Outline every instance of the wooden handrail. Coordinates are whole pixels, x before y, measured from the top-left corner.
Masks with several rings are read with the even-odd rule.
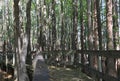
[[[102,56],[110,58],[120,58],[120,50],[100,50],[102,51],[98,50],[56,50],[52,51],[44,51],[40,53],[52,54],[50,53],[54,54],[58,54],[62,52],[60,51],[64,52],[64,54],[70,55],[75,53],[75,52],[84,54],[93,55],[94,56],[95,55]],[[120,81],[120,79],[117,78],[104,73],[98,71],[85,65],[81,64],[79,64],[81,67],[89,69],[90,73],[92,73],[96,74],[96,76],[103,79],[107,81]],[[4,53],[2,52],[0,52],[0,53]]]
[[[80,66],[81,67],[89,70],[86,71],[90,71],[88,72],[95,74],[95,76],[98,76],[96,77],[101,78],[105,80],[106,81],[120,81],[120,79],[109,75],[105,73],[101,72],[99,72],[99,71],[87,66],[88,65],[79,64]]]
[[[56,54],[61,52],[61,51],[65,54],[69,52],[75,54],[74,53],[74,52],[86,54],[91,55],[95,55],[107,57],[116,58],[120,58],[120,50],[101,50],[103,51],[95,50],[56,50],[52,51],[44,51],[40,53],[45,53],[50,54],[51,53]],[[70,52],[70,51],[71,51],[72,52]]]

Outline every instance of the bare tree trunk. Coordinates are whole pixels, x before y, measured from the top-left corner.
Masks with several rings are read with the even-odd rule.
[[[119,50],[119,43],[118,45],[119,39],[119,31],[118,20],[118,16],[117,9],[118,11],[117,4],[117,0],[112,0],[113,4],[113,9],[112,7],[113,11],[113,42],[114,48],[115,50]],[[120,59],[116,59],[116,63],[115,67],[116,65],[117,75],[119,79],[120,77],[120,62],[119,64],[120,60]]]
[[[29,81],[29,79],[26,73],[26,57],[27,53],[28,39],[27,35],[24,35],[22,31],[21,33],[21,28],[19,22],[19,8],[18,3],[19,5],[19,0],[14,0],[14,18],[15,16],[14,23],[14,29],[15,33],[14,31],[15,35],[15,49],[16,47],[15,52],[16,50],[15,59],[15,63],[16,61],[15,66],[15,80],[13,81]]]
[[[113,42],[113,28],[112,15],[112,0],[107,0],[106,3],[106,8],[107,22],[107,30],[108,44],[108,50],[113,50],[114,49]],[[115,77],[118,75],[116,75],[115,64],[115,59],[113,58],[107,58],[106,62],[107,60],[107,71],[106,69],[107,74],[108,74]]]
[[[80,15],[80,19],[81,29],[81,33],[80,37],[81,43],[81,51],[85,50],[84,45],[85,41],[84,43],[84,35],[85,37],[84,33],[85,29],[84,25],[83,12],[83,0],[81,0],[80,3],[80,10],[82,11]],[[83,53],[81,53],[81,62],[84,66],[85,64],[85,54]],[[85,72],[85,70],[86,69],[82,68],[82,72]]]
[[[27,52],[28,42],[28,38],[26,34],[22,37],[22,42],[23,44],[20,50],[20,67],[19,65],[20,74],[19,72],[20,81],[29,81],[29,79],[26,68],[26,60]],[[21,43],[20,44],[21,46]]]
[[[20,36],[20,34],[19,29],[20,31],[19,24],[19,8],[18,3],[19,5],[19,0],[14,0],[14,7],[13,5],[14,9],[14,29],[15,33],[14,31],[15,41],[15,52],[16,50],[15,59],[15,69],[14,73],[15,79],[14,81],[20,81],[19,72],[20,74],[19,67],[20,66],[19,63],[20,57],[19,56],[19,52],[18,39]]]
[[[98,36],[99,46],[99,50],[102,50],[102,37],[101,26],[101,22],[100,9],[100,1],[98,1],[96,0],[96,4],[97,14],[97,22],[98,32]],[[102,71],[102,57],[100,55],[98,58],[98,69],[101,73]],[[101,81],[101,79],[99,80]]]
[[[26,32],[28,39],[27,53],[27,58],[26,59],[28,64],[31,65],[32,65],[31,56],[30,51],[31,53],[31,43],[30,39],[32,38],[30,38],[31,32],[31,12],[30,14],[31,10],[31,1],[33,0],[28,0],[26,7],[26,15],[27,19],[26,26]]]
[[[93,32],[92,21],[91,16],[92,18],[91,8],[91,4],[92,6],[91,0],[87,0],[87,10],[88,24],[88,48],[89,50],[93,50]],[[89,66],[92,68],[94,68],[94,57],[93,59],[94,56],[93,55],[89,55],[88,58],[89,62]]]
[[[63,0],[61,0],[61,50],[65,50],[65,44],[64,37],[65,39],[64,35],[65,37],[65,31],[63,30],[65,30],[64,26],[65,28],[64,23],[64,9],[63,11],[64,7],[63,8],[64,5]],[[65,55],[63,51],[62,52],[62,58],[65,62]]]
[[[56,23],[55,10],[56,1],[54,0],[52,0],[52,12],[53,10],[52,15],[52,50],[55,50],[55,46],[56,38]]]
[[[28,38],[27,51],[26,53],[28,54],[24,56],[26,60],[25,62],[30,66],[32,66],[32,62],[31,53],[31,1],[33,0],[28,0],[26,6],[26,15],[27,19],[26,26],[26,34]],[[32,73],[28,71],[30,71],[31,70],[27,70],[28,77],[30,78],[30,81],[32,80]],[[23,40],[23,42],[24,42],[24,41]],[[25,50],[24,49],[24,51],[25,51]],[[25,67],[26,67],[26,66],[25,65]]]
[[[73,0],[73,27],[72,40],[72,48],[73,50],[77,50],[78,38],[77,34],[78,34],[77,28],[78,26],[78,0]],[[77,57],[79,57],[77,52],[75,52],[74,55],[74,65],[77,65],[79,58]]]
[[[99,49],[98,36],[98,32],[97,19],[97,11],[96,4],[96,0],[92,0],[94,1],[93,5],[94,3],[94,7],[93,18],[94,16],[93,20],[94,34],[94,44],[93,42],[94,46],[94,50],[98,50]],[[98,56],[96,55],[94,56],[93,57],[93,67],[94,69],[98,69]]]
[[[113,37],[114,45],[114,49],[119,50],[119,43],[118,45],[119,39],[118,40],[119,34],[119,30],[118,23],[118,19],[117,6],[117,0],[112,0],[113,4],[113,8],[112,6],[113,12]]]
[[[88,19],[88,44],[89,50],[92,50],[93,48],[93,41],[92,30],[93,29],[92,26],[91,14],[92,16],[91,11],[91,0],[87,0],[87,10],[88,12],[87,13],[88,17],[87,15]]]

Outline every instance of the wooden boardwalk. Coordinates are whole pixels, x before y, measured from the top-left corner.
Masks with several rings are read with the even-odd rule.
[[[36,65],[33,76],[33,81],[93,81],[93,79],[92,79],[80,71],[80,69],[79,69],[75,70],[77,69],[72,69],[68,68],[58,67],[50,66],[48,70],[48,68],[44,61],[42,61],[38,59]]]
[[[36,63],[36,65],[33,76],[33,81],[50,81],[49,71],[47,66],[43,60],[38,59]]]
[[[33,61],[33,66],[34,70],[33,77],[33,81],[50,81],[49,71],[47,65],[46,65],[44,60],[43,55],[39,54],[40,55],[36,55]]]
[[[35,63],[34,68],[33,81],[75,81],[74,79],[77,79],[77,81],[81,81],[79,80],[86,81],[90,81],[90,80],[84,80],[82,76],[80,76],[85,74],[83,73],[81,73],[81,71],[76,71],[76,72],[71,69],[70,71],[66,70],[66,68],[63,68],[63,69],[55,67],[56,68],[50,68],[48,69],[47,65],[46,65],[42,54],[40,53],[39,53],[35,56],[34,65]],[[76,51],[79,53],[82,53],[90,55],[90,54],[94,55],[98,54],[98,56],[111,57],[113,56],[113,58],[120,58],[120,51],[111,50],[109,51],[105,51],[89,50],[73,50]],[[88,70],[89,72],[95,74],[97,74],[95,75],[99,78],[101,78],[108,81],[120,81],[120,79],[118,78],[113,77],[107,74],[100,72],[97,70],[91,68],[91,67],[81,64],[79,64],[80,68],[78,69],[83,68],[89,69]],[[0,51],[0,56],[3,57],[3,53],[4,52]],[[14,54],[14,52],[9,52],[6,54],[11,55],[9,54]],[[55,50],[55,54],[57,54],[57,52],[59,53],[62,51],[57,50],[59,51],[56,51]],[[0,80],[2,76],[3,76],[0,72]],[[87,76],[83,76],[87,79],[89,78]],[[77,75],[77,76],[79,75],[79,77],[75,78],[77,77],[73,75]],[[66,80],[66,79],[70,79],[68,80]],[[92,79],[91,81],[94,81]],[[66,53],[68,52],[67,50]],[[81,74],[79,74],[80,72]],[[62,80],[64,79],[65,79],[65,80]],[[70,73],[67,73],[68,72]]]

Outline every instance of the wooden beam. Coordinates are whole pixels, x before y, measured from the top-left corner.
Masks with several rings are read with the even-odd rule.
[[[101,78],[105,80],[106,81],[120,81],[120,79],[117,78],[109,75],[105,73],[100,72],[97,70],[91,68],[86,65],[80,64],[79,63],[80,67],[87,69],[87,71],[88,71],[93,74],[95,74],[95,76],[98,76],[96,77]]]
[[[120,51],[116,50],[101,50],[103,51],[95,50],[56,50],[52,51],[45,51],[41,53],[52,54],[50,53],[54,54],[58,54],[62,52],[61,51],[65,53],[63,54],[67,54],[69,51],[71,54],[75,52],[80,53],[91,55],[95,55],[107,57],[116,58],[120,58]]]

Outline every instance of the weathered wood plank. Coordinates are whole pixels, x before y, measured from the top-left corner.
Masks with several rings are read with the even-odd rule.
[[[74,54],[74,52],[86,54],[91,55],[95,55],[107,57],[116,58],[120,58],[120,50],[101,50],[103,51],[97,50],[57,50],[53,51],[45,51],[41,53],[44,53],[49,54],[54,53],[52,54],[57,54],[61,53],[61,51],[65,53],[63,54],[68,54],[70,51],[70,55],[73,54]]]
[[[49,54],[53,53],[54,54],[58,54],[62,52],[64,52],[64,54],[68,54],[68,56],[70,52],[70,54],[73,53],[74,55],[74,52],[87,54],[90,55],[95,55],[107,57],[118,58],[120,58],[120,50],[101,50],[103,51],[95,50],[55,50],[53,51],[44,51],[41,53]],[[14,52],[9,52],[9,51],[6,53],[16,53]],[[1,54],[4,52],[0,51]]]
[[[41,58],[39,58],[35,60],[37,62],[35,64],[36,66],[34,70],[33,77],[33,81],[50,81],[49,71],[47,66],[44,61],[45,60],[41,60]],[[39,55],[38,57],[40,57]]]
[[[80,50],[77,50],[78,53],[82,53],[90,55],[95,55],[107,57],[114,58],[120,58],[120,51],[114,50],[106,50],[108,51],[102,50],[103,51],[95,50],[82,50],[84,51]]]

